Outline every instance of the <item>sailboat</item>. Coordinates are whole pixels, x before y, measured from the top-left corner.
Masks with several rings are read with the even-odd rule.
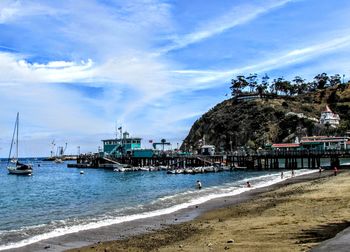
[[[32,169],[31,165],[24,164],[19,162],[18,159],[18,138],[19,118],[19,113],[17,113],[17,115],[14,129],[12,139],[9,155],[7,167],[9,174],[26,175],[31,175],[32,173]],[[16,144],[16,152],[14,156],[11,160],[12,149],[14,144]],[[16,141],[15,139],[16,136]]]

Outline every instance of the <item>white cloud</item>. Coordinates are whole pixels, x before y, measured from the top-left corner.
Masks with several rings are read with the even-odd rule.
[[[0,69],[2,73],[0,81],[0,85],[8,85],[8,83],[55,83],[70,82],[83,81],[93,77],[94,75],[92,68],[93,64],[92,60],[83,61],[78,63],[72,62],[57,61],[49,62],[46,64],[30,63],[24,59],[22,55],[13,54],[0,52]]]

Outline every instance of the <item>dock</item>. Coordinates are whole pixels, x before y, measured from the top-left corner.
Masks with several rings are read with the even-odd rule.
[[[340,160],[344,158],[350,158],[350,150],[329,150],[325,151],[315,150],[304,150],[282,151],[273,150],[271,151],[260,151],[247,153],[243,152],[231,153],[219,155],[196,155],[180,156],[174,155],[147,157],[134,157],[128,156],[119,158],[107,157],[102,157],[98,154],[77,156],[77,164],[67,164],[71,168],[94,168],[113,169],[137,167],[167,167],[168,170],[183,168],[190,168],[212,166],[224,166],[232,168],[234,170],[240,170],[244,169],[255,170],[286,169],[318,169],[321,165],[321,159],[328,161],[329,167],[322,168],[332,168],[336,167],[340,168]],[[343,167],[348,168],[350,163]]]

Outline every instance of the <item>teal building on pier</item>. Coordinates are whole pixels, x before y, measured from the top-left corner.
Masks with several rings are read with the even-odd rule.
[[[124,155],[131,155],[134,149],[141,149],[141,138],[134,137],[130,137],[129,133],[128,132],[124,132],[122,138],[119,138],[102,140],[103,144],[103,151],[105,155],[116,157],[120,157]]]

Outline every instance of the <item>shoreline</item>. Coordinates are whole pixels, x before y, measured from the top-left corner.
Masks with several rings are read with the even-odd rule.
[[[212,201],[208,204],[199,205],[198,209],[202,210],[200,215],[193,220],[176,225],[169,225],[160,230],[154,230],[150,233],[136,234],[123,239],[97,243],[69,251],[216,251],[265,251],[308,251],[322,242],[335,236],[350,225],[350,213],[348,213],[350,195],[342,195],[350,190],[350,174],[347,169],[335,178],[331,171],[325,171],[320,178],[318,173],[309,174],[286,180],[270,186],[254,190],[235,196]]]
[[[275,184],[260,188],[252,188],[254,189],[234,196],[223,197],[210,200],[197,206],[188,207],[169,214],[141,219],[88,230],[82,231],[44,240],[21,247],[5,250],[3,251],[61,251],[86,246],[103,241],[115,240],[119,240],[156,231],[168,227],[169,225],[182,223],[191,221],[208,212],[222,208],[240,204],[251,200],[255,198],[260,194],[275,190],[284,186],[288,185],[312,180],[318,178],[318,174],[314,173],[298,176],[291,179],[284,180]],[[328,176],[325,171],[322,176]]]

